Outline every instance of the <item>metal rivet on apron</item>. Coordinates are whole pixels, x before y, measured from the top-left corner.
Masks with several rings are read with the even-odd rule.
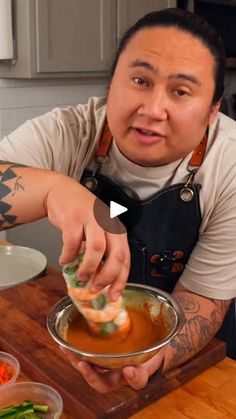
[[[163,276],[161,274],[157,272],[155,268],[153,268],[152,270],[151,268],[150,274],[152,278],[157,278]]]
[[[180,197],[183,202],[190,202],[194,197],[194,192],[191,188],[185,187],[181,189],[180,193]]]
[[[91,177],[86,178],[83,183],[85,187],[91,191],[92,191],[96,190],[98,183],[97,179],[96,178],[91,176]]]

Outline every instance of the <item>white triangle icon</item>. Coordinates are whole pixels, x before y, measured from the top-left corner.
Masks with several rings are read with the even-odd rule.
[[[110,218],[113,218],[127,211],[128,209],[125,207],[113,201],[110,201]]]

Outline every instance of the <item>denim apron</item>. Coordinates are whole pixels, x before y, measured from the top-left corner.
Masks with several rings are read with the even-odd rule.
[[[128,281],[149,285],[171,293],[183,270],[198,239],[201,222],[201,215],[199,197],[200,185],[193,182],[195,175],[203,160],[207,139],[207,133],[193,153],[188,165],[189,174],[185,183],[176,184],[162,189],[147,199],[140,201],[134,194],[128,193],[120,186],[107,177],[99,173],[99,169],[105,160],[112,141],[112,137],[107,123],[105,123],[96,155],[97,167],[93,172],[85,168],[80,182],[85,186],[107,205],[113,200],[129,210],[118,217],[126,227],[131,255],[131,267]],[[223,324],[217,336],[228,343],[228,356],[236,357],[236,338],[235,315],[234,301],[231,305]]]

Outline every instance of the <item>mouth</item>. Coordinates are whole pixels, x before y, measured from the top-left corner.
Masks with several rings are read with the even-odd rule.
[[[152,143],[157,142],[165,138],[165,135],[157,131],[152,130],[141,127],[137,127],[135,125],[132,129],[136,135],[136,138],[142,143]]]

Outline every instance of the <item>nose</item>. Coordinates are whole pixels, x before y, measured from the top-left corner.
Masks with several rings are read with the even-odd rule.
[[[160,89],[154,89],[145,93],[145,96],[143,96],[140,106],[138,110],[138,114],[142,116],[149,117],[149,118],[157,120],[162,121],[166,120],[168,117],[168,98],[167,94],[164,89],[158,88]]]

